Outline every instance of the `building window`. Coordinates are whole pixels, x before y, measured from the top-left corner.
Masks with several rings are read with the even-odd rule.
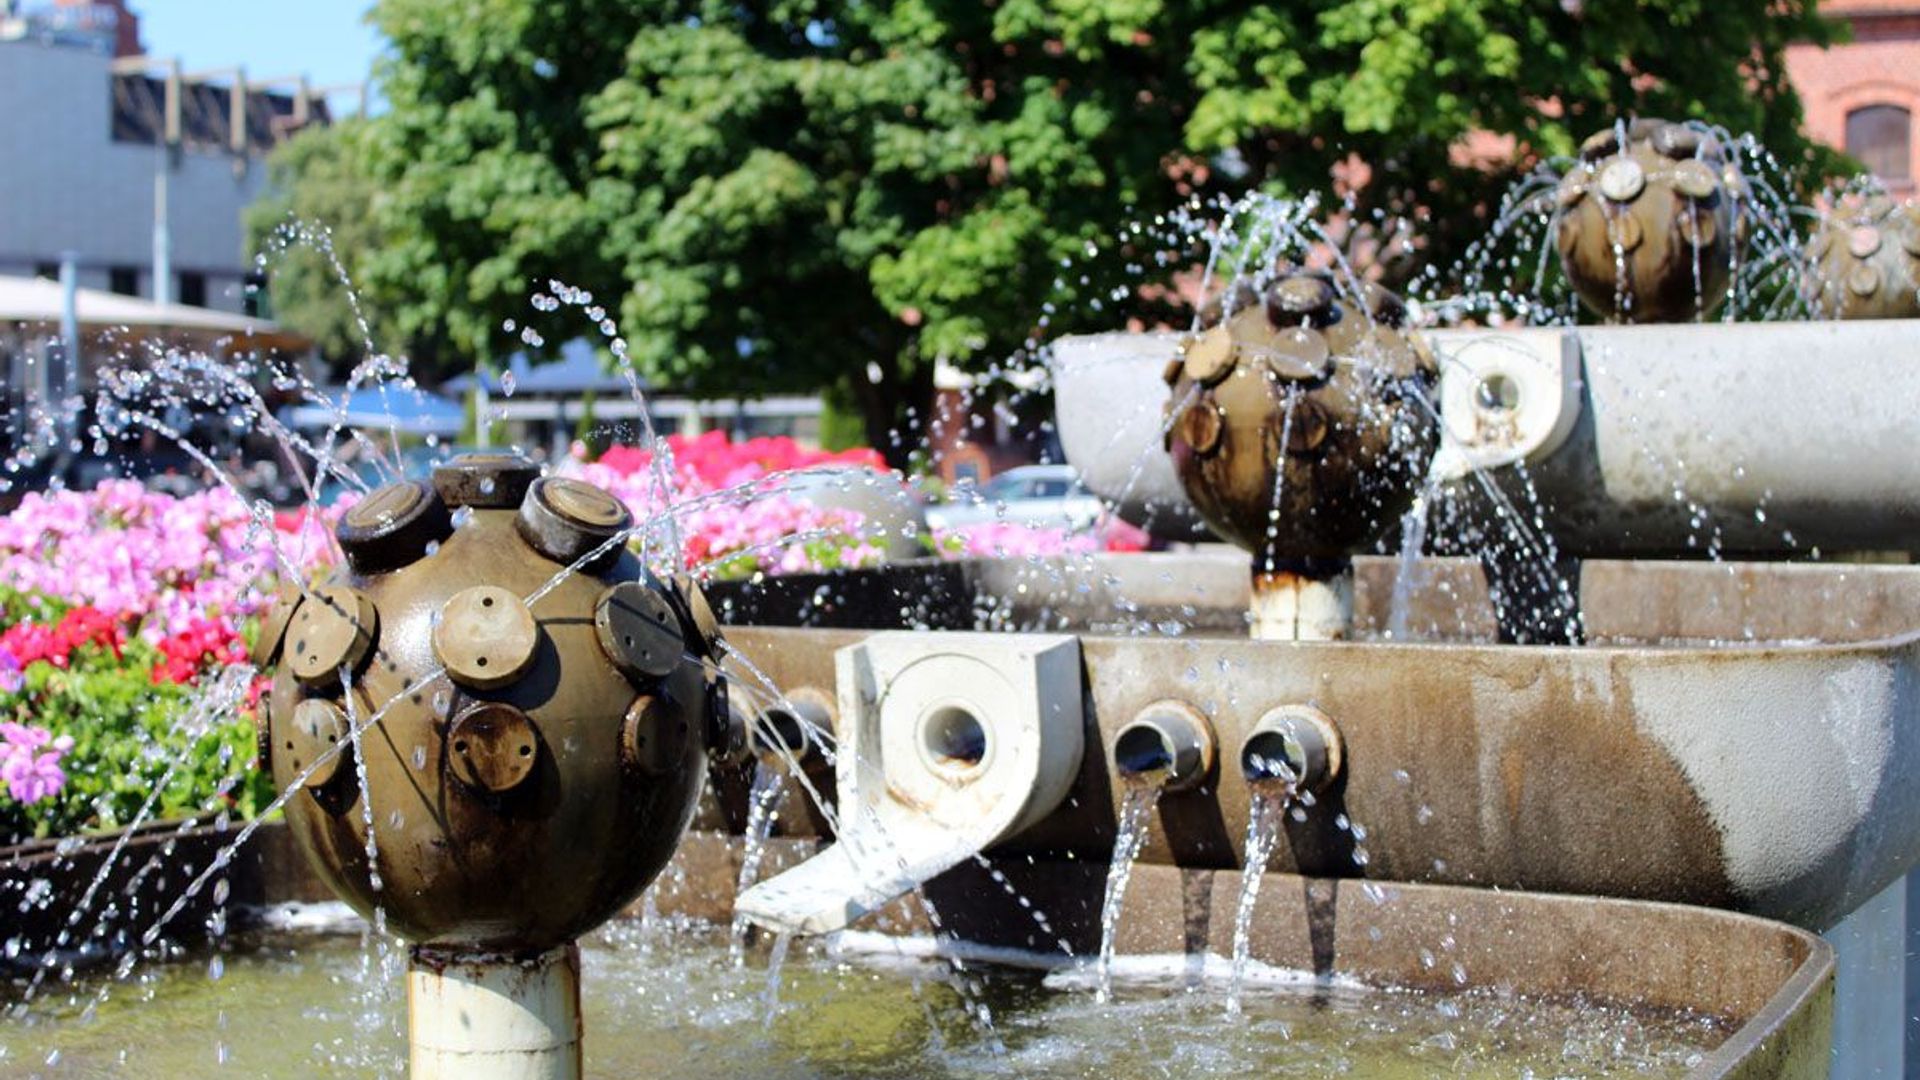
[[[204,274],[195,272],[181,272],[179,276],[179,293],[177,299],[180,304],[205,308],[207,296],[207,282]]]
[[[109,281],[109,290],[113,293],[126,296],[138,296],[138,272],[136,268],[128,266],[111,266],[108,271]]]
[[[1906,108],[1885,104],[1866,106],[1849,112],[1846,118],[1845,141],[1847,153],[1863,163],[1868,170],[1884,181],[1903,181],[1911,179],[1911,115]]]
[[[41,262],[36,264],[34,276],[40,279],[54,281],[58,281],[60,268],[58,263]]]
[[[243,281],[243,314],[257,318],[272,318],[271,296],[268,290],[269,278],[264,271],[255,270],[247,272]]]

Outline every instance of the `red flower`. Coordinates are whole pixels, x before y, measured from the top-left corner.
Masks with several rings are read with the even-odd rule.
[[[119,620],[93,607],[84,606],[70,609],[53,628],[31,622],[18,623],[0,634],[0,641],[19,661],[23,668],[37,661],[43,661],[60,668],[68,667],[75,648],[88,645],[102,646],[112,651],[116,659],[122,658],[121,646],[126,640],[124,628]]]
[[[83,606],[69,610],[55,631],[66,642],[68,652],[82,645],[91,644],[104,646],[111,650],[117,659],[122,659],[121,646],[125,640],[124,630],[119,621],[93,607]]]
[[[154,683],[194,683],[206,666],[243,663],[248,659],[245,645],[237,631],[222,619],[199,618],[190,623],[187,628],[162,639],[156,647],[162,656],[153,669],[151,677]]]
[[[45,661],[60,667],[66,666],[68,648],[49,627],[30,622],[22,622],[8,628],[0,637],[0,643],[15,655],[23,668],[37,661]]]

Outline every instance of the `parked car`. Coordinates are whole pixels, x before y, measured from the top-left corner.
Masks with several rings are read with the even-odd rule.
[[[1106,512],[1103,501],[1080,484],[1076,472],[1067,465],[1038,465],[1013,468],[997,475],[977,488],[964,482],[954,488],[947,503],[926,508],[927,523],[934,529],[950,529],[985,523],[1006,522],[1078,532],[1092,528]]]

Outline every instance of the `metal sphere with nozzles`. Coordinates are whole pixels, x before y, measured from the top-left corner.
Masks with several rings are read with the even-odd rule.
[[[629,904],[664,866],[692,813],[703,780],[710,719],[724,714],[724,685],[715,675],[716,626],[696,585],[651,576],[625,544],[629,511],[606,491],[576,480],[546,476],[514,455],[468,455],[434,471],[432,483],[403,481],[377,489],[347,511],[337,529],[346,562],[313,589],[285,600],[263,624],[256,653],[262,667],[277,665],[262,734],[264,759],[281,790],[300,786],[285,808],[293,833],[323,880],[364,915],[380,907],[394,930],[416,944],[496,951],[543,950],[574,939]]]
[[[1206,523],[1224,538],[1268,560],[1342,559],[1379,537],[1409,506],[1438,442],[1438,426],[1431,402],[1439,368],[1424,342],[1404,329],[1405,308],[1394,294],[1370,284],[1361,297],[1343,296],[1328,275],[1299,272],[1284,275],[1262,296],[1186,342],[1164,372],[1171,389],[1166,444],[1186,493]]]
[[[1897,202],[1884,196],[1875,196],[1825,216],[1810,242],[1807,287],[1816,310],[1824,315],[1846,319],[1920,318],[1920,201]]]
[[[1739,208],[1749,189],[1715,137],[1690,126],[1649,118],[1598,133],[1583,143],[1579,163],[1563,177],[1556,191],[1555,231],[1563,269],[1582,301],[1595,313],[1612,321],[1642,323],[1689,321],[1713,312],[1726,298],[1731,278],[1731,253],[1743,240],[1747,221]]]

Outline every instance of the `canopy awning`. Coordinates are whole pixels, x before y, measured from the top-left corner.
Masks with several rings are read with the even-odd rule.
[[[229,351],[268,348],[297,351],[309,348],[311,340],[268,321],[189,305],[156,303],[150,300],[91,289],[77,289],[75,310],[82,334],[92,338],[123,329],[137,336],[154,337],[205,347],[220,346]],[[26,323],[58,328],[62,318],[62,286],[44,279],[0,276],[0,323]]]
[[[512,375],[515,394],[570,396],[592,393],[604,395],[629,395],[632,388],[624,374],[605,368],[594,344],[584,338],[574,338],[560,345],[559,359],[535,366],[524,352],[516,352],[508,358],[507,372]],[[468,373],[447,380],[440,385],[443,392],[465,395],[476,383],[475,374]],[[485,384],[489,394],[502,395],[506,385],[500,373],[489,373]],[[637,379],[643,392],[647,389],[646,380]]]

